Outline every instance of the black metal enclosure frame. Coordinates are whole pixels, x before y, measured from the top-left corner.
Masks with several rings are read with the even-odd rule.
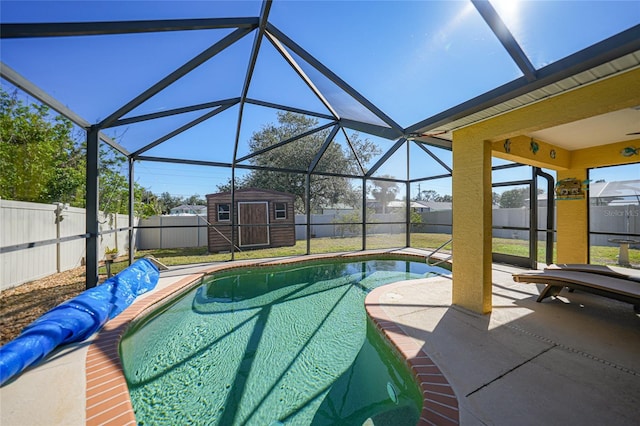
[[[264,0],[259,17],[104,22],[2,24],[0,28],[0,38],[61,37],[88,36],[189,30],[234,29],[229,34],[163,78],[97,123],[91,123],[66,107],[4,63],[0,64],[1,77],[86,130],[86,233],[72,238],[86,238],[86,285],[93,288],[98,282],[98,238],[100,234],[98,220],[98,162],[100,141],[104,142],[127,158],[129,170],[129,212],[133,212],[134,165],[137,160],[230,168],[231,174],[233,207],[236,171],[240,169],[256,169],[255,165],[239,164],[254,156],[330,128],[329,135],[306,170],[263,167],[264,170],[305,174],[307,195],[312,175],[324,175],[363,180],[363,204],[366,208],[366,183],[370,180],[388,180],[405,184],[408,203],[411,183],[452,176],[452,170],[429,149],[429,145],[452,150],[451,139],[430,136],[429,132],[444,125],[638,50],[640,46],[640,25],[536,70],[490,3],[482,0],[470,0],[522,73],[521,77],[406,128],[402,127],[294,41],[268,21],[272,0]],[[141,104],[234,43],[253,33],[254,38],[241,95],[230,99],[215,99],[210,102],[127,118],[122,118]],[[233,160],[229,163],[154,157],[146,154],[150,149],[236,105],[239,109],[235,135]],[[271,44],[326,108],[329,115],[249,98],[248,93],[260,47],[265,40]],[[244,108],[250,104],[326,119],[329,123],[276,144],[265,150],[238,158],[238,148]],[[343,133],[353,154],[359,159],[344,129],[349,129],[396,141],[368,171],[358,159],[360,175],[344,175],[317,171],[316,167],[324,152],[339,132]],[[136,150],[131,152],[102,132],[107,128],[212,108],[209,112]],[[447,170],[446,174],[415,179],[391,179],[374,177],[374,173],[404,144],[413,144],[431,156]],[[380,125],[341,117],[289,52],[293,52],[326,78],[358,102],[362,108],[378,118]],[[134,216],[129,214],[129,237],[129,259],[133,259]],[[310,219],[309,196],[307,200],[307,253],[310,252]],[[367,209],[363,208],[363,233],[362,248],[366,250]],[[410,245],[410,209],[406,208],[406,246]],[[21,249],[16,246],[2,248],[2,252]],[[41,243],[60,243],[63,239],[57,239]]]

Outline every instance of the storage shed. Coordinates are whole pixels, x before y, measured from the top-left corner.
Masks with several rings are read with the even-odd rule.
[[[253,249],[274,247],[291,246],[295,245],[295,229],[294,198],[292,194],[269,190],[253,188],[235,190],[235,213],[237,228],[235,242],[240,249]],[[230,251],[232,238],[231,201],[231,192],[226,192],[206,195],[207,203],[208,220],[210,225],[208,232],[208,249],[211,253],[223,251]]]

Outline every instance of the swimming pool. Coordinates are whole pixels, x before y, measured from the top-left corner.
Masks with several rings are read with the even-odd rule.
[[[415,424],[419,418],[422,401],[421,394],[408,369],[367,320],[363,304],[367,292],[383,284],[449,272],[423,263],[393,260],[330,262],[244,269],[218,273],[208,279],[200,286],[132,328],[121,341],[121,358],[138,424],[170,423],[175,424],[364,424]]]

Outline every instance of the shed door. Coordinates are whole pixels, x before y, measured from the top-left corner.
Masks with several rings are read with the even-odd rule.
[[[269,245],[268,206],[268,202],[238,202],[239,212],[240,236],[239,241],[239,246],[256,246]]]

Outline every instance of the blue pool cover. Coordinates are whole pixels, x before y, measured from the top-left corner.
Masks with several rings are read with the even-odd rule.
[[[19,336],[0,348],[0,386],[24,369],[37,363],[59,346],[84,340],[100,329],[107,321],[114,318],[130,305],[140,295],[154,288],[159,280],[159,269],[149,259],[139,259],[135,263],[98,286],[90,289],[48,311],[24,329]]]

